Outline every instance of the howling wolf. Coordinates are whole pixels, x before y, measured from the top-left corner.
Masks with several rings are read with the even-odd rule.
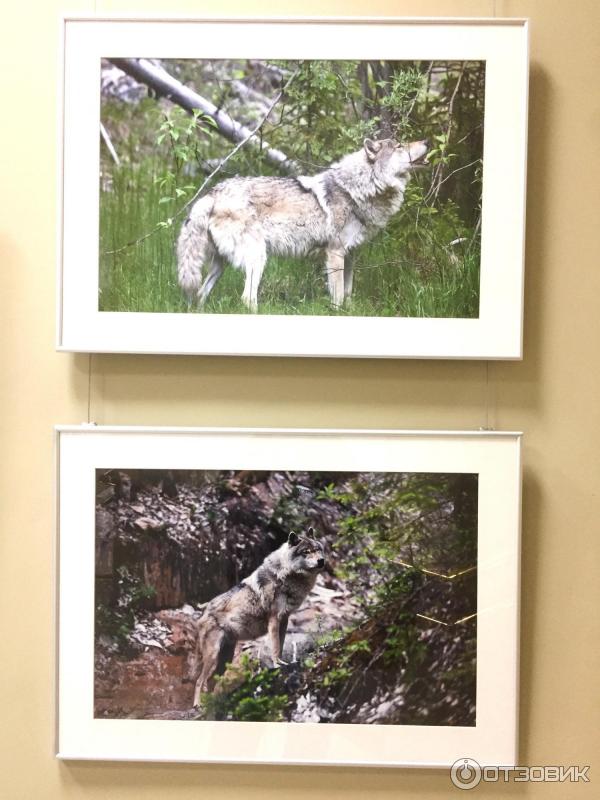
[[[194,204],[180,232],[177,245],[178,275],[179,284],[190,298],[196,297],[200,305],[204,303],[228,262],[245,272],[245,284],[242,299],[249,309],[256,312],[259,284],[269,254],[300,256],[315,248],[325,248],[328,287],[333,307],[339,307],[352,293],[352,267],[344,255],[379,229],[383,228],[402,205],[405,189],[412,171],[425,163],[429,144],[424,140],[402,145],[391,139],[376,140],[366,139],[362,149],[346,156],[326,170],[311,177],[238,177],[224,180]]]
[[[196,663],[202,665],[194,691],[194,705],[199,706],[201,692],[212,691],[215,674],[222,674],[227,663],[232,660],[237,641],[253,639],[269,633],[273,666],[283,663],[281,657],[290,613],[298,609],[314,586],[317,575],[325,566],[323,545],[315,539],[313,528],[309,528],[306,536],[290,533],[288,541],[268,556],[252,574],[228,591],[212,599],[205,607],[197,625]]]

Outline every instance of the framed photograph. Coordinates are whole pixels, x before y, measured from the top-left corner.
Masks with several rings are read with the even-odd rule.
[[[61,126],[58,350],[74,351],[349,357],[517,359],[521,357],[528,73],[528,27],[524,19],[201,19],[66,18],[61,29],[63,56]]]
[[[58,758],[81,759],[387,766],[448,766],[464,757],[483,765],[516,765],[520,506],[520,433],[316,430],[95,428],[87,426],[58,428]]]

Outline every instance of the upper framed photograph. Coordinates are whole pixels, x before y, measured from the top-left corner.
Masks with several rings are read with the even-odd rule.
[[[66,759],[139,760],[381,766],[448,766],[471,759],[481,765],[508,766],[517,764],[517,708],[520,500],[520,433],[308,430],[66,428],[58,432],[58,757]]]
[[[521,359],[528,78],[528,27],[525,19],[201,19],[65,18],[62,28],[63,66],[61,120],[60,227],[57,347],[65,351],[348,357]]]

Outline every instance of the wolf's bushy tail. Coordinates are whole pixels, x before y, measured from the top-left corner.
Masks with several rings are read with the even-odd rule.
[[[214,204],[214,199],[210,195],[206,195],[194,204],[188,217],[181,229],[177,243],[177,259],[178,281],[181,287],[189,296],[193,296],[199,289],[202,279],[202,269],[210,255],[212,247],[208,229],[209,218]]]

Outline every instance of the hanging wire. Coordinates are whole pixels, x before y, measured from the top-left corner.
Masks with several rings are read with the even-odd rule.
[[[90,424],[91,422],[91,397],[92,375],[92,360],[93,356],[90,352],[88,360],[88,386],[87,409],[87,423]]]
[[[486,360],[485,380],[486,384],[485,391],[485,430],[493,430],[494,426],[491,421],[490,416],[490,405],[491,391],[490,380],[491,364],[489,360]],[[497,12],[496,0],[492,0],[492,15],[495,19]]]
[[[486,408],[485,417],[485,421],[486,429],[490,430],[490,382],[489,378],[490,372],[490,362],[486,360],[486,380],[485,403]]]

